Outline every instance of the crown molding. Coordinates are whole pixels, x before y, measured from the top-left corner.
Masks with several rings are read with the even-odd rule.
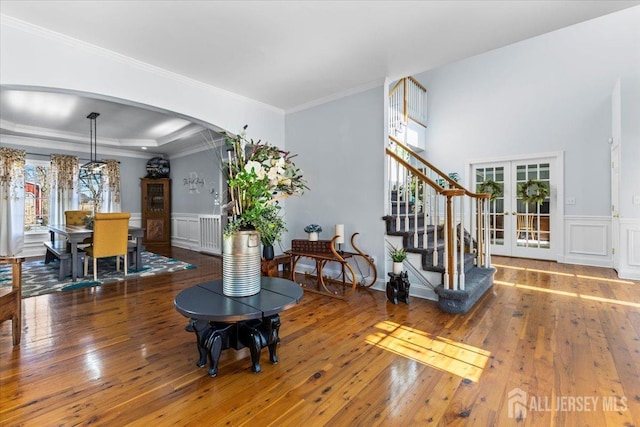
[[[0,142],[17,146],[28,151],[29,147],[52,150],[52,140],[35,137],[31,137],[16,135],[0,134]],[[158,153],[148,150],[138,152],[110,147],[98,146],[98,156],[111,155],[125,157],[147,159],[151,157],[158,156],[163,157],[164,153]],[[85,140],[82,144],[69,141],[55,141],[55,151],[67,151],[75,153],[80,156],[89,154],[88,146]]]
[[[287,110],[286,109],[285,114],[290,114],[312,108],[333,101],[363,92],[374,88],[381,87],[384,85],[386,79],[381,78],[359,86],[318,99]]]

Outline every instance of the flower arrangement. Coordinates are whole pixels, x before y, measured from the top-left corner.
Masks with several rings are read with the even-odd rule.
[[[307,233],[318,233],[322,232],[322,228],[320,225],[316,224],[310,224],[306,226],[305,225],[304,231]]]
[[[545,182],[531,179],[519,185],[517,194],[519,198],[523,200],[524,203],[529,204],[535,203],[541,206],[544,201],[549,195],[549,187]]]
[[[487,179],[481,183],[477,184],[477,193],[490,193],[490,200],[493,200],[502,194],[502,189],[500,185],[495,180]]]
[[[256,229],[273,233],[275,229],[279,229],[278,237],[285,230],[283,221],[280,227],[272,227],[267,231],[267,217],[272,221],[281,221],[278,215],[279,209],[270,209],[280,200],[289,196],[303,194],[304,190],[308,188],[300,170],[295,165],[292,160],[295,156],[274,146],[258,141],[249,140],[245,137],[247,125],[240,133],[234,136],[227,133],[223,133],[228,150],[228,184],[231,202],[227,206],[232,216],[225,230],[225,235],[229,235],[241,229]]]
[[[389,250],[389,254],[391,258],[394,262],[403,262],[407,257],[407,253],[405,248],[398,248],[394,246],[391,246],[393,247]]]

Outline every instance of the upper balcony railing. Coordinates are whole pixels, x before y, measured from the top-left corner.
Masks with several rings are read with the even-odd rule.
[[[401,132],[402,127],[407,125],[410,119],[421,125],[426,127],[426,89],[412,77],[406,77],[399,80],[389,93],[389,130],[395,133]]]

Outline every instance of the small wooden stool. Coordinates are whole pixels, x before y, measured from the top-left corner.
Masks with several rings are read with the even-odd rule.
[[[273,277],[281,277],[287,279],[291,279],[291,271],[292,257],[287,254],[283,254],[275,257],[271,260],[262,259],[261,266],[262,276]],[[280,267],[282,264],[282,272],[280,272]]]
[[[8,293],[0,296],[0,322],[7,320],[12,320],[12,330],[13,346],[20,345],[22,324],[22,297],[21,293],[22,275],[22,264],[25,260],[24,258],[8,257],[0,257],[0,264],[12,264],[12,290]]]

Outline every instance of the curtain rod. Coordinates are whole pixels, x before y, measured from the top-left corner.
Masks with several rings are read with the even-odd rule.
[[[49,154],[44,154],[38,153],[26,152],[26,155],[34,156],[38,156],[50,158],[52,156]],[[90,161],[90,159],[84,159],[79,157],[78,160],[81,161]],[[120,163],[120,161],[117,162]]]

